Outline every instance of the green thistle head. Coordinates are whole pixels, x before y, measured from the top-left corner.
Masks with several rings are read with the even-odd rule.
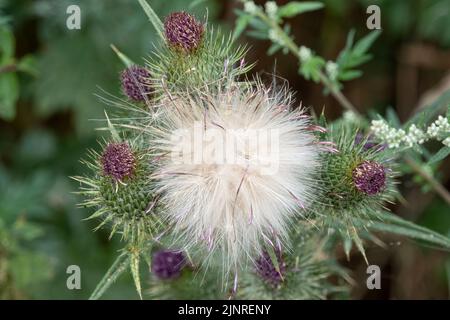
[[[310,208],[311,216],[316,218],[317,224],[322,226],[326,230],[336,230],[344,240],[350,239],[350,243],[355,242],[359,250],[364,254],[364,250],[360,234],[365,233],[369,229],[371,222],[377,219],[380,211],[385,209],[385,203],[393,201],[396,193],[394,185],[394,175],[391,151],[376,146],[368,147],[367,139],[358,138],[358,129],[338,125],[330,127],[324,138],[334,143],[336,151],[322,154],[322,168],[317,178],[321,191],[317,204]]]
[[[335,146],[338,152],[327,152],[322,155],[322,168],[320,172],[319,180],[323,191],[322,195],[319,200],[320,204],[335,211],[359,209],[377,207],[385,201],[391,200],[393,191],[392,185],[393,173],[385,151],[378,148],[365,148],[365,141],[358,143],[355,139],[357,132],[353,133],[348,129],[342,128],[338,130],[331,128],[327,137]],[[334,133],[339,131],[339,135]]]
[[[240,281],[237,293],[237,298],[244,299],[282,300],[297,299],[324,299],[332,297],[336,293],[342,293],[348,290],[342,281],[337,285],[332,285],[329,281],[329,277],[334,276],[338,276],[341,280],[347,276],[343,269],[337,265],[335,261],[326,255],[320,242],[317,238],[310,238],[306,240],[298,240],[296,244],[293,248],[292,252],[282,252],[275,249],[275,257],[271,258],[265,251],[260,258],[256,260],[254,268],[248,268]],[[276,263],[272,260],[276,258]]]
[[[145,152],[138,147],[128,142],[109,142],[104,145],[101,155],[93,150],[89,151],[89,161],[83,161],[91,171],[91,177],[75,177],[74,179],[81,183],[80,192],[86,199],[79,206],[86,207],[94,207],[97,211],[87,219],[102,218],[101,222],[97,229],[107,224],[111,224],[111,238],[116,232],[121,234],[124,240],[134,244],[140,244],[156,235],[160,230],[162,223],[158,213],[158,199],[152,191],[151,183],[149,177],[151,173],[151,167]]]
[[[152,76],[152,87],[154,88],[156,97],[167,97],[167,92],[173,93],[190,92],[207,87],[210,89],[223,83],[223,79],[233,78],[248,71],[252,67],[244,65],[244,56],[247,49],[240,47],[236,48],[231,37],[226,38],[219,32],[200,23],[192,16],[184,12],[176,12],[168,16],[165,21],[165,33],[166,41],[147,61],[147,68]]]

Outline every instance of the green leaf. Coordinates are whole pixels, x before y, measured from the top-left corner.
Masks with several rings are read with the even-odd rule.
[[[396,112],[392,107],[392,106],[387,107],[386,116],[388,122],[390,125],[395,127],[398,128],[401,126],[401,122]]]
[[[430,165],[440,161],[444,159],[449,155],[450,155],[450,147],[444,146],[438,152],[432,156],[428,162],[428,165]]]
[[[374,31],[370,33],[358,41],[354,45],[355,31],[351,30],[347,37],[346,44],[344,48],[340,53],[336,61],[339,66],[338,80],[344,81],[348,81],[360,77],[362,74],[362,72],[358,70],[351,70],[357,67],[370,60],[372,56],[369,54],[367,52],[373,43],[381,33],[378,31]]]
[[[189,8],[192,9],[198,6],[204,2],[208,1],[206,0],[194,0],[189,4]]]
[[[389,212],[383,212],[378,213],[378,218],[381,218],[381,221],[374,221],[369,224],[369,229],[382,232],[387,232],[408,237],[414,239],[423,241],[427,243],[437,245],[443,248],[450,249],[450,238],[449,238],[429,229],[415,224],[411,222],[405,220]]]
[[[282,46],[277,43],[272,43],[272,44],[268,50],[267,49],[267,54],[270,56],[276,53],[276,52],[282,48]]]
[[[139,271],[139,265],[140,261],[139,256],[140,258],[139,252],[133,252],[131,256],[130,268],[137,292],[141,300],[143,299],[142,294]]]
[[[99,283],[90,297],[89,300],[98,300],[104,293],[116,280],[126,269],[130,261],[130,257],[128,253],[124,252],[118,256],[110,268]]]
[[[13,34],[8,27],[4,26],[0,26],[0,66],[5,65],[3,64],[9,63],[9,61],[13,60],[14,56],[15,46]]]
[[[135,64],[130,58],[120,51],[119,51],[115,45],[112,44],[110,45],[112,49],[116,54],[122,62],[127,68]]]
[[[343,246],[345,254],[348,261],[350,258],[350,254],[352,247],[353,242],[351,238],[349,237],[345,237],[343,242]]]
[[[240,15],[236,22],[235,28],[233,34],[233,41],[237,39],[242,33],[248,25],[251,20],[252,20],[252,16],[247,14]]]
[[[163,41],[165,40],[164,33],[164,29],[163,24],[150,5],[144,0],[138,0],[155,29],[158,34]]]
[[[281,271],[279,263],[278,258],[274,249],[271,245],[264,242],[264,245],[267,252],[276,271],[281,275]]]
[[[297,15],[303,13],[317,10],[323,8],[323,4],[319,2],[306,2],[292,1],[279,8],[279,9],[277,13],[277,17],[281,18],[285,17],[289,18]]]
[[[23,72],[27,73],[33,76],[37,76],[38,75],[38,71],[36,67],[36,60],[34,56],[30,55],[26,55],[21,59],[17,65],[17,70]]]
[[[17,75],[14,73],[6,73],[4,74],[0,74],[0,118],[3,118],[5,120],[12,120],[15,116],[16,113],[15,106],[19,96],[19,89]]]
[[[419,127],[423,127],[427,125],[442,112],[444,112],[445,108],[450,104],[450,89],[442,94],[432,103],[424,108],[421,112],[418,113],[413,117],[408,120],[404,126],[405,128],[409,127],[413,123]]]
[[[307,80],[311,79],[316,82],[319,82],[320,78],[320,72],[322,68],[325,64],[325,62],[321,57],[317,56],[313,56],[300,66],[300,72]]]
[[[353,49],[353,54],[357,56],[361,56],[367,52],[375,41],[381,34],[381,30],[375,30],[370,33],[358,41],[355,45]]]
[[[350,71],[346,71],[339,74],[338,79],[343,81],[347,81],[352,80],[356,78],[358,78],[363,74],[362,71],[358,70],[348,70]]]

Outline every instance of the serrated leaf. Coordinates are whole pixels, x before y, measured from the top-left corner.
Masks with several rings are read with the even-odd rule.
[[[277,12],[277,17],[282,18],[287,18],[295,16],[303,13],[317,10],[323,8],[323,4],[319,2],[307,2],[291,1],[285,5],[280,7],[278,11]]]
[[[448,156],[450,155],[450,147],[444,146],[435,154],[429,159],[428,164],[429,165],[433,164],[440,161],[444,159]]]

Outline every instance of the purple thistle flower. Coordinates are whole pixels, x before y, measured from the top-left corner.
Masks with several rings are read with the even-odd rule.
[[[145,101],[147,96],[151,94],[150,81],[150,72],[145,68],[138,66],[134,65],[122,71],[121,76],[121,83],[122,89],[125,95],[132,100],[137,101]]]
[[[190,53],[197,49],[200,44],[203,37],[204,31],[204,26],[195,19],[195,17],[185,12],[175,12],[166,17],[164,24],[166,38],[169,44],[175,47],[180,49],[185,52]]]
[[[283,281],[283,277],[286,270],[286,265],[283,260],[281,254],[281,250],[275,250],[276,255],[280,270],[280,272],[278,272],[273,264],[271,259],[267,251],[263,251],[262,255],[255,261],[255,265],[257,274],[265,281],[269,284],[275,287],[279,285]]]
[[[152,272],[157,278],[162,279],[172,279],[176,278],[180,275],[183,268],[186,264],[186,260],[184,255],[182,251],[165,250],[161,250],[154,253],[152,259]]]
[[[385,188],[386,182],[386,170],[383,165],[373,161],[364,161],[356,167],[353,171],[352,177],[355,186],[359,191],[368,195],[374,195],[380,192]]]
[[[130,176],[133,172],[135,165],[135,157],[129,145],[125,143],[109,143],[106,147],[101,157],[101,162],[104,174],[113,178],[116,180],[122,180],[126,177]]]

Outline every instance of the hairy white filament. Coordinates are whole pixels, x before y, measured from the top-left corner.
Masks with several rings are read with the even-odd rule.
[[[264,242],[270,245],[286,239],[290,224],[314,198],[312,176],[316,171],[318,163],[317,159],[320,148],[309,130],[308,118],[301,109],[290,111],[291,97],[288,91],[282,88],[266,90],[260,83],[251,88],[235,84],[219,94],[198,94],[186,97],[173,97],[164,105],[163,128],[150,143],[160,152],[159,168],[155,174],[167,216],[182,239],[187,248],[202,244],[211,251],[222,250],[229,267],[236,266],[245,258],[261,252]]]

